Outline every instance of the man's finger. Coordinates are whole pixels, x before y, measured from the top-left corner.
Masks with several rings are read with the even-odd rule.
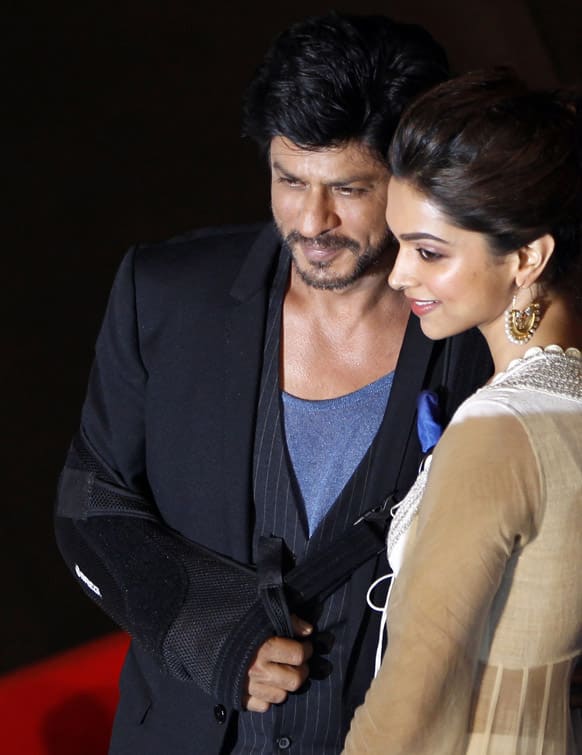
[[[299,617],[292,613],[291,618],[291,622],[294,634],[294,636],[299,638],[303,637],[307,637],[313,633],[313,626],[303,619]]]
[[[291,666],[284,664],[279,664],[269,663],[263,666],[256,664],[249,669],[248,680],[248,691],[251,695],[255,695],[272,702],[280,702],[278,699],[266,698],[261,694],[261,689],[264,685],[270,689],[278,689],[284,692],[294,692],[298,690],[308,677],[309,671],[307,664],[302,664],[299,666]]]
[[[276,684],[263,683],[251,680],[249,684],[249,697],[270,704],[278,704],[282,703],[287,699],[289,692],[284,688]]]
[[[248,695],[243,698],[243,709],[247,710],[252,712],[263,713],[267,712],[270,708],[270,704],[258,698]]]
[[[310,642],[300,642],[289,638],[271,637],[264,642],[257,652],[255,661],[252,665],[263,665],[269,663],[286,664],[292,666],[299,666],[305,663],[311,656],[313,651]]]

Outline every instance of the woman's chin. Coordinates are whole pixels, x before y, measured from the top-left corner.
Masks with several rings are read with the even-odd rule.
[[[441,328],[435,327],[434,324],[428,323],[424,321],[424,318],[420,318],[420,324],[423,334],[428,338],[432,340],[440,340],[447,337],[452,334],[445,331]]]
[[[428,338],[432,340],[440,340],[457,335],[464,331],[466,329],[453,328],[435,324],[428,321],[428,318],[420,318],[420,324],[423,334]]]

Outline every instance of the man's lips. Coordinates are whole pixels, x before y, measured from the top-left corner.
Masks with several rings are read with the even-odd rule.
[[[411,310],[416,316],[420,317],[427,314],[439,305],[439,300],[422,300],[414,299],[407,297]]]
[[[323,235],[319,237],[307,237],[303,236],[297,232],[293,231],[286,236],[285,241],[290,248],[300,251],[307,261],[313,264],[324,264],[333,260],[338,256],[347,250],[357,256],[360,251],[360,246],[355,240],[343,235]]]
[[[345,247],[338,245],[319,245],[315,243],[302,242],[298,242],[298,245],[306,258],[310,261],[315,262],[324,262],[335,258]]]

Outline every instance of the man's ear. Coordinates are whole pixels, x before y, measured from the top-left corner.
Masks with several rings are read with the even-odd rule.
[[[518,288],[527,288],[537,281],[545,268],[555,248],[555,241],[553,236],[549,234],[545,234],[518,250],[519,263],[515,281]]]

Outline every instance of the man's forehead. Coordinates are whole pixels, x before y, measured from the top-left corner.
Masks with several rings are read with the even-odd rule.
[[[357,174],[380,173],[387,171],[386,167],[378,155],[373,152],[367,145],[353,141],[327,147],[312,148],[298,145],[286,137],[276,136],[271,140],[270,151],[271,168],[286,171],[301,170],[321,172],[345,172]]]

